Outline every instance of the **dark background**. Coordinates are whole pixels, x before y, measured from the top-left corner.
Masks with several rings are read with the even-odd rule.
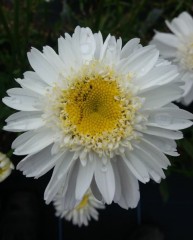
[[[21,172],[14,170],[10,177],[0,184],[0,239],[12,240],[66,240],[77,239],[81,240],[94,239],[139,239],[131,237],[139,232],[141,228],[148,227],[152,227],[156,228],[163,233],[165,240],[170,240],[193,239],[193,181],[190,179],[179,174],[172,174],[164,181],[168,189],[167,201],[162,195],[159,184],[152,182],[145,184],[140,184],[141,198],[138,208],[126,210],[120,208],[117,204],[107,205],[105,210],[100,210],[99,221],[91,220],[89,226],[80,228],[67,221],[55,217],[55,211],[52,204],[46,205],[43,200],[43,192],[50,177],[50,173],[40,179],[36,180],[23,176]],[[154,238],[146,238],[152,240]]]

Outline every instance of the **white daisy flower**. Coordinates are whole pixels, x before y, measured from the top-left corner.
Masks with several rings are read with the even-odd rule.
[[[71,210],[66,210],[65,202],[63,197],[59,194],[56,197],[53,202],[53,203],[55,207],[56,213],[55,213],[57,217],[65,218],[68,221],[72,221],[73,225],[77,225],[80,227],[83,225],[88,226],[88,224],[91,219],[92,218],[97,221],[99,216],[99,211],[98,213],[97,209],[104,209],[105,205],[101,202],[99,201],[95,198],[90,190],[88,190],[83,197],[80,203],[75,207]]]
[[[170,60],[177,64],[180,72],[182,76],[182,79],[185,84],[183,87],[184,91],[182,98],[179,100],[185,105],[189,105],[193,100],[193,18],[186,12],[182,12],[179,16],[175,18],[171,22],[167,21],[165,22],[172,33],[168,33],[156,32],[151,43],[156,45],[156,47],[160,50],[160,54],[165,58]]]
[[[4,181],[11,173],[14,168],[14,166],[8,157],[4,154],[0,152],[0,182]]]
[[[132,39],[123,48],[121,39],[116,40],[114,36],[109,35],[104,42],[100,32],[93,34],[90,29],[77,27],[73,35],[65,34],[65,38],[60,37],[58,41],[58,54],[51,48],[47,46],[43,48],[43,53],[33,48],[28,54],[28,59],[34,71],[24,72],[24,79],[16,79],[21,87],[7,90],[9,96],[2,99],[5,104],[19,111],[8,118],[5,130],[18,132],[27,131],[17,137],[12,146],[16,155],[28,155],[16,166],[28,177],[40,177],[54,167],[53,173],[44,195],[47,205],[52,201],[61,188],[66,208],[71,209],[79,203],[89,188],[97,199],[102,200],[108,204],[114,202],[127,209],[136,207],[139,199],[139,189],[138,180],[145,183],[152,179],[158,183],[165,176],[162,169],[166,169],[170,163],[166,155],[177,156],[175,139],[183,138],[182,132],[178,130],[192,126],[193,114],[180,109],[171,102],[179,98],[182,93],[177,68],[169,63],[159,59],[159,52],[152,46],[142,47],[139,43],[139,39]]]

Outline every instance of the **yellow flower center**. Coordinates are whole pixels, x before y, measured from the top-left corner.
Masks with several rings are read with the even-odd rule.
[[[72,125],[76,126],[76,132],[82,135],[88,135],[93,137],[100,136],[105,132],[108,132],[114,129],[118,124],[118,122],[121,117],[122,105],[121,107],[120,101],[116,100],[116,96],[120,95],[118,86],[116,82],[111,81],[107,81],[101,78],[101,76],[98,76],[93,79],[89,79],[89,81],[77,82],[72,89],[69,90],[67,99],[68,98],[66,106],[66,114]]]
[[[179,59],[183,68],[186,69],[190,70],[191,72],[193,69],[193,39],[191,38],[189,43],[185,45],[180,47],[179,50]]]
[[[131,148],[130,141],[132,139],[136,139],[135,125],[140,118],[137,116],[141,115],[138,111],[142,105],[141,98],[134,96],[132,82],[131,84],[132,75],[119,75],[111,68],[94,61],[87,65],[84,65],[80,71],[74,72],[67,78],[61,78],[64,83],[64,87],[60,87],[56,85],[54,89],[49,93],[48,97],[50,98],[51,108],[48,106],[48,118],[47,122],[52,126],[54,121],[63,133],[63,140],[61,139],[60,147],[66,147],[71,150],[76,150],[83,149],[87,152],[93,151],[99,154],[99,156],[107,155],[111,158],[119,148],[120,144]]]
[[[87,205],[88,205],[89,195],[90,194],[85,194],[81,201],[76,208],[76,210],[79,210],[83,208]]]
[[[0,182],[4,180],[6,176],[7,177],[11,172],[11,171],[14,167],[12,163],[9,159],[5,154],[0,153]]]
[[[6,173],[6,172],[10,170],[10,164],[7,164],[7,165],[1,168],[0,169],[0,175],[2,175]]]

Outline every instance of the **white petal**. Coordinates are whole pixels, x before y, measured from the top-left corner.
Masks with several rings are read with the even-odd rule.
[[[28,131],[24,133],[19,135],[12,143],[12,148],[14,149],[21,146],[27,141],[36,135],[36,132],[32,131]]]
[[[184,82],[184,86],[183,84],[182,88],[184,91],[183,96],[181,97],[185,96],[191,92],[193,87],[193,83],[192,78],[193,80],[193,74],[188,72],[184,73],[186,74],[183,73],[182,76],[182,81]],[[192,95],[192,99],[193,101],[193,97]]]
[[[94,52],[95,59],[97,59],[98,60],[101,54],[101,50],[103,45],[103,38],[101,32],[97,32],[99,33],[95,33],[94,36],[96,44],[95,54]]]
[[[96,43],[92,32],[90,28],[86,27],[88,28],[82,28],[80,29],[79,42],[80,52],[83,59],[84,60],[92,60],[95,52],[96,47]]]
[[[156,86],[154,85],[160,86],[164,85],[173,81],[174,80],[175,80],[178,75],[177,67],[173,65],[166,66],[162,66],[161,64],[161,66],[154,68],[147,74],[144,76],[140,78],[136,79],[137,85],[142,89],[140,90],[144,90]]]
[[[148,47],[144,47],[137,50],[127,58],[129,59],[127,60],[125,65],[119,66],[117,67],[120,67],[120,71],[124,73],[128,73],[130,72],[134,73],[137,77],[140,77],[148,73],[153,67],[156,63],[159,56],[159,52],[152,46],[146,46]]]
[[[177,36],[182,39],[190,35],[193,31],[192,25],[193,23],[193,19],[191,22],[190,16],[187,17],[188,14],[183,12],[177,17],[172,20],[170,24],[167,20],[166,23],[168,27],[169,27],[171,31],[175,33],[176,35]]]
[[[148,155],[150,154],[152,159],[154,159],[158,164],[161,168],[166,169],[167,169],[167,168],[170,164],[169,160],[168,159],[165,155],[166,154],[163,154],[161,150],[157,148],[157,147],[150,142],[145,139],[141,139],[141,141],[139,145],[141,149],[143,149]]]
[[[117,202],[121,207],[126,209],[131,208],[135,208],[137,205],[139,201],[140,196],[138,180],[136,179],[123,161],[122,161],[120,157],[117,162],[117,166],[120,178],[121,184],[121,188],[122,192],[121,197]]]
[[[70,152],[66,152],[64,159],[62,161],[58,162],[54,169],[51,180],[50,180],[48,185],[47,186],[44,194],[44,198],[47,204],[49,204],[53,199],[63,184],[64,186],[65,184],[65,179],[70,167],[72,166],[73,168],[73,162],[72,160],[74,153]]]
[[[158,67],[163,66],[167,66],[171,65],[171,62],[170,61],[165,59],[161,57],[159,57],[157,61],[155,66]]]
[[[43,52],[45,57],[50,64],[55,70],[57,72],[62,72],[64,70],[65,66],[63,62],[60,58],[52,48],[48,46],[46,46],[43,48]]]
[[[132,39],[126,43],[122,49],[120,57],[121,59],[126,58],[130,57],[128,56],[130,55],[140,47],[141,45],[139,44],[140,40],[141,39],[135,38],[133,39]]]
[[[165,129],[154,127],[148,126],[148,128],[147,129],[140,131],[147,134],[152,135],[158,136],[170,139],[182,139],[183,137],[183,135],[181,131],[176,131]]]
[[[108,42],[106,43],[105,41],[104,45],[107,44],[106,48],[103,54],[103,58],[102,61],[109,65],[115,64],[116,66],[116,64],[120,59],[121,50],[122,44],[122,40],[119,38],[116,42],[116,38],[113,36],[111,36],[108,40]]]
[[[122,158],[127,166],[133,174],[137,179],[144,183],[148,182],[150,179],[149,180],[149,175],[146,168],[142,162],[140,158],[139,160],[137,154],[136,156],[134,151],[127,150],[129,151],[125,151],[125,156],[122,156]]]
[[[150,43],[150,44],[155,46],[158,50],[159,48],[160,54],[161,55],[166,58],[175,58],[177,54],[177,49],[173,47],[167,46],[169,45],[164,44],[158,40],[154,38]]]
[[[70,170],[68,179],[66,183],[68,186],[64,194],[64,196],[65,206],[64,206],[66,210],[72,209],[80,203],[80,200],[77,200],[75,196],[75,191],[77,180],[77,178],[78,170],[80,166],[80,162],[78,161],[77,160],[72,168],[71,166],[71,170]]]
[[[111,37],[109,40],[108,45],[106,49],[106,52],[104,53],[103,60],[104,63],[110,65],[110,66],[114,63],[116,63],[116,58],[115,60],[116,52],[116,42],[115,37]]]
[[[143,98],[145,98],[145,102],[143,106],[144,110],[146,108],[159,108],[177,99],[181,96],[183,91],[178,85],[179,84],[168,84],[170,85],[161,86],[155,89],[152,89],[148,91],[142,93],[139,95]]]
[[[24,88],[28,89],[41,95],[45,95],[47,87],[49,86],[44,82],[42,80],[35,72],[31,72],[29,71],[24,73],[24,79],[16,79],[17,82]]]
[[[66,40],[70,42],[72,49],[75,59],[75,62],[79,65],[83,63],[83,59],[81,55],[80,42],[81,30],[83,30],[79,27],[81,26],[77,26],[74,31],[73,36],[72,34],[72,38],[70,38],[68,37],[70,36],[65,34]]]
[[[60,58],[62,59],[66,67],[66,69],[71,67],[75,67],[75,55],[72,48],[72,43],[70,39],[70,41],[67,39],[62,38],[64,37],[60,37],[58,40],[58,50]]]
[[[154,181],[159,182],[160,182],[161,178],[165,178],[165,175],[162,169],[159,165],[157,161],[152,157],[151,152],[147,153],[143,148],[144,147],[140,147],[140,144],[135,144],[134,147],[135,147],[134,152],[135,155],[143,162],[146,167],[149,174]]]
[[[110,160],[108,160],[105,166],[102,164],[102,160],[98,159],[98,161],[96,161],[95,177],[96,183],[104,199],[107,204],[111,204],[112,201],[114,197],[115,191],[115,182],[114,175],[112,167]]]
[[[54,135],[56,134],[49,129],[44,128],[40,129],[39,131],[39,129],[35,132],[34,133],[32,137],[26,141],[25,140],[25,136],[22,140],[22,135],[21,138],[22,145],[20,144],[19,146],[15,147],[16,143],[15,141],[13,142],[12,147],[15,148],[14,154],[19,155],[23,155],[32,154],[37,152],[41,150],[49,145],[54,142]]]
[[[89,162],[91,161],[87,161],[87,162],[86,166],[82,166],[81,163],[78,172],[76,187],[75,192],[76,199],[81,200],[83,196],[88,189],[91,183],[93,176],[95,168],[95,161]]]
[[[185,105],[186,106],[188,106],[193,100],[193,89],[192,87],[189,93],[188,91],[188,94],[182,98],[181,103]]]
[[[118,202],[120,200],[122,191],[121,186],[121,177],[119,173],[117,165],[117,161],[119,161],[119,159],[114,160],[114,159],[111,161],[114,173],[115,179],[115,189],[114,202]]]
[[[120,60],[121,51],[122,45],[122,40],[120,37],[118,40],[117,38],[116,47],[116,54],[115,59],[116,57],[116,61],[117,63],[119,59]]]
[[[164,153],[171,156],[179,156],[179,155],[176,148],[177,146],[176,142],[174,140],[161,137],[158,136],[146,135],[145,134],[144,139],[145,139],[151,143],[153,145],[159,149]]]
[[[42,112],[25,112],[21,111],[23,112],[18,112],[13,114],[9,117],[6,119],[7,125],[2,129],[9,131],[15,132],[31,130],[36,129],[41,127],[45,124],[41,117]]]
[[[31,52],[28,52],[28,59],[31,65],[34,70],[42,80],[46,83],[51,86],[56,82],[57,82],[58,76],[59,74],[47,60],[43,54],[41,52],[34,48],[32,48]]]
[[[102,196],[100,190],[99,190],[95,180],[93,177],[91,184],[90,188],[91,186],[91,190],[94,196],[98,201],[102,201]]]
[[[182,109],[168,108],[161,108],[161,109],[153,111],[149,116],[147,125],[150,126],[158,127],[166,129],[174,130],[178,130],[187,128],[193,125],[193,122],[187,119],[193,119],[193,114]]]
[[[6,105],[12,108],[17,110],[28,111],[37,111],[42,109],[42,107],[40,103],[41,101],[40,95],[36,94],[33,92],[29,90],[21,88],[12,88],[14,89],[9,89],[7,92],[10,97],[4,97],[2,100]]]
[[[186,25],[188,29],[188,32],[193,32],[193,19],[191,15],[187,12],[183,12],[179,15],[179,19],[180,17],[182,21],[183,19],[183,21]]]
[[[53,168],[56,163],[57,162],[61,162],[62,159],[64,159],[64,154],[63,152],[56,155],[55,156],[51,155],[51,147],[53,146],[48,146],[39,152],[35,154],[31,155],[29,155],[23,159],[23,160],[18,163],[17,168],[19,170],[24,172],[22,173],[28,177],[33,177],[38,178],[46,173],[52,168]]]
[[[180,43],[179,39],[174,35],[170,33],[168,33],[156,32],[155,37],[154,35],[154,40],[156,40],[162,43],[163,44],[167,45],[173,48],[178,48],[178,47]]]
[[[188,72],[186,72],[182,77],[182,81],[184,82],[184,86],[182,86],[182,87],[184,91],[184,92],[181,99],[180,100],[180,101],[183,105],[188,106],[193,100],[193,74]]]
[[[111,37],[110,33],[105,40],[103,45],[102,46],[100,53],[100,57],[99,60],[102,60],[103,59],[107,49],[109,41],[110,41]]]

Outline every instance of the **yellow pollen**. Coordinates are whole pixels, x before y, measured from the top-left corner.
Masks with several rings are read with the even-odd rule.
[[[66,110],[67,116],[70,121],[72,125],[76,126],[76,131],[80,134],[92,136],[99,136],[103,134],[103,132],[108,132],[115,128],[121,116],[122,107],[120,101],[116,100],[116,96],[119,96],[119,89],[115,81],[107,81],[103,79],[99,76],[98,76],[93,79],[86,81],[77,82],[72,89],[69,90],[67,96]]]
[[[10,169],[12,169],[12,163],[10,161],[6,161],[4,165],[5,166],[0,167],[0,175],[4,174],[5,173]],[[1,162],[1,161],[0,160],[0,162]]]
[[[85,194],[78,206],[77,205],[76,210],[79,210],[83,208],[87,205],[88,205],[89,194]]]
[[[179,50],[179,55],[180,53],[179,58],[181,63],[184,68],[189,70],[192,71],[193,69],[193,41],[192,39],[189,41],[191,42],[186,45],[180,47]]]
[[[108,67],[102,66],[97,62],[94,62],[89,65],[85,65],[79,73],[73,76],[70,76],[65,80],[68,84],[67,88],[61,89],[57,87],[53,91],[59,92],[58,97],[52,102],[57,104],[53,104],[52,109],[56,112],[56,116],[59,120],[58,125],[65,135],[62,143],[61,141],[61,147],[64,146],[72,150],[74,149],[83,148],[88,152],[91,150],[99,154],[99,156],[106,155],[112,157],[118,149],[120,144],[129,145],[130,147],[130,140],[137,137],[134,128],[137,118],[138,111],[141,107],[141,100],[133,94],[130,84],[131,84],[131,75],[119,75],[112,69]]]

